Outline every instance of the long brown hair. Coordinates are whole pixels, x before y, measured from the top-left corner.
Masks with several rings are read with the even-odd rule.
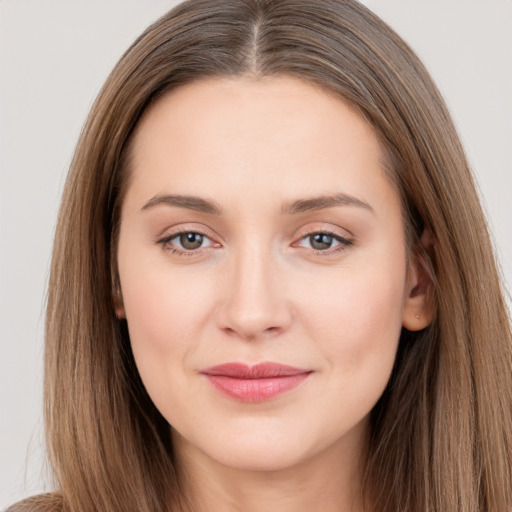
[[[355,0],[192,0],[179,5],[146,30],[126,52],[108,78],[91,111],[79,141],[64,191],[53,252],[46,327],[45,390],[47,443],[58,492],[24,502],[33,509],[81,511],[161,511],[185,508],[174,462],[169,426],[148,397],[136,370],[125,324],[114,315],[113,290],[116,286],[116,240],[120,207],[129,177],[128,151],[131,134],[147,106],[162,94],[184,84],[208,77],[289,75],[321,85],[355,107],[375,128],[389,157],[391,175],[402,198],[405,223],[411,248],[428,226],[435,242],[422,256],[435,281],[436,320],[425,330],[414,334],[403,330],[396,362],[388,387],[371,415],[371,434],[365,484],[367,501],[381,512],[503,512],[512,508],[512,330],[485,221],[465,155],[445,105],[429,75],[412,50],[387,25]]]

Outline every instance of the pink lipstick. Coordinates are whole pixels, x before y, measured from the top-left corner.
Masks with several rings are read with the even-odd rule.
[[[246,402],[261,402],[269,400],[286,391],[293,389],[305,380],[313,372],[310,370],[297,368],[277,363],[267,362],[251,366],[240,363],[227,363],[211,367],[200,371],[217,390],[230,397]]]

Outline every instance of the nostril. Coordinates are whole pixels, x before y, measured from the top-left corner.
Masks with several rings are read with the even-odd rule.
[[[262,329],[258,329],[250,330],[241,328],[225,327],[223,329],[226,334],[231,337],[236,337],[250,341],[257,341],[260,339],[266,339],[277,336],[283,330],[279,327],[270,327]]]

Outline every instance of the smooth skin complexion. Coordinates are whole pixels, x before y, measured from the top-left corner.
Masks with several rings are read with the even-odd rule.
[[[384,154],[371,125],[340,99],[308,83],[290,77],[205,79],[166,94],[152,105],[138,125],[131,151],[131,174],[122,210],[118,262],[121,290],[116,299],[117,316],[127,319],[135,360],[148,393],[173,430],[175,448],[185,487],[198,511],[360,511],[360,479],[370,411],[380,397],[390,377],[402,326],[414,331],[426,327],[432,318],[427,279],[412,252],[409,258],[399,198],[384,168]],[[278,363],[257,380],[235,373],[262,363]],[[210,368],[236,362],[234,375],[220,376],[227,390],[209,372]],[[279,388],[288,377],[279,368],[285,365],[296,370],[297,380]]]

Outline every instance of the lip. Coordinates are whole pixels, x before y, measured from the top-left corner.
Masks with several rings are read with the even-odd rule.
[[[271,362],[266,362],[251,366],[242,363],[230,362],[207,368],[198,372],[207,378],[211,385],[226,396],[245,402],[263,402],[271,399],[298,386],[311,374],[312,370]]]

